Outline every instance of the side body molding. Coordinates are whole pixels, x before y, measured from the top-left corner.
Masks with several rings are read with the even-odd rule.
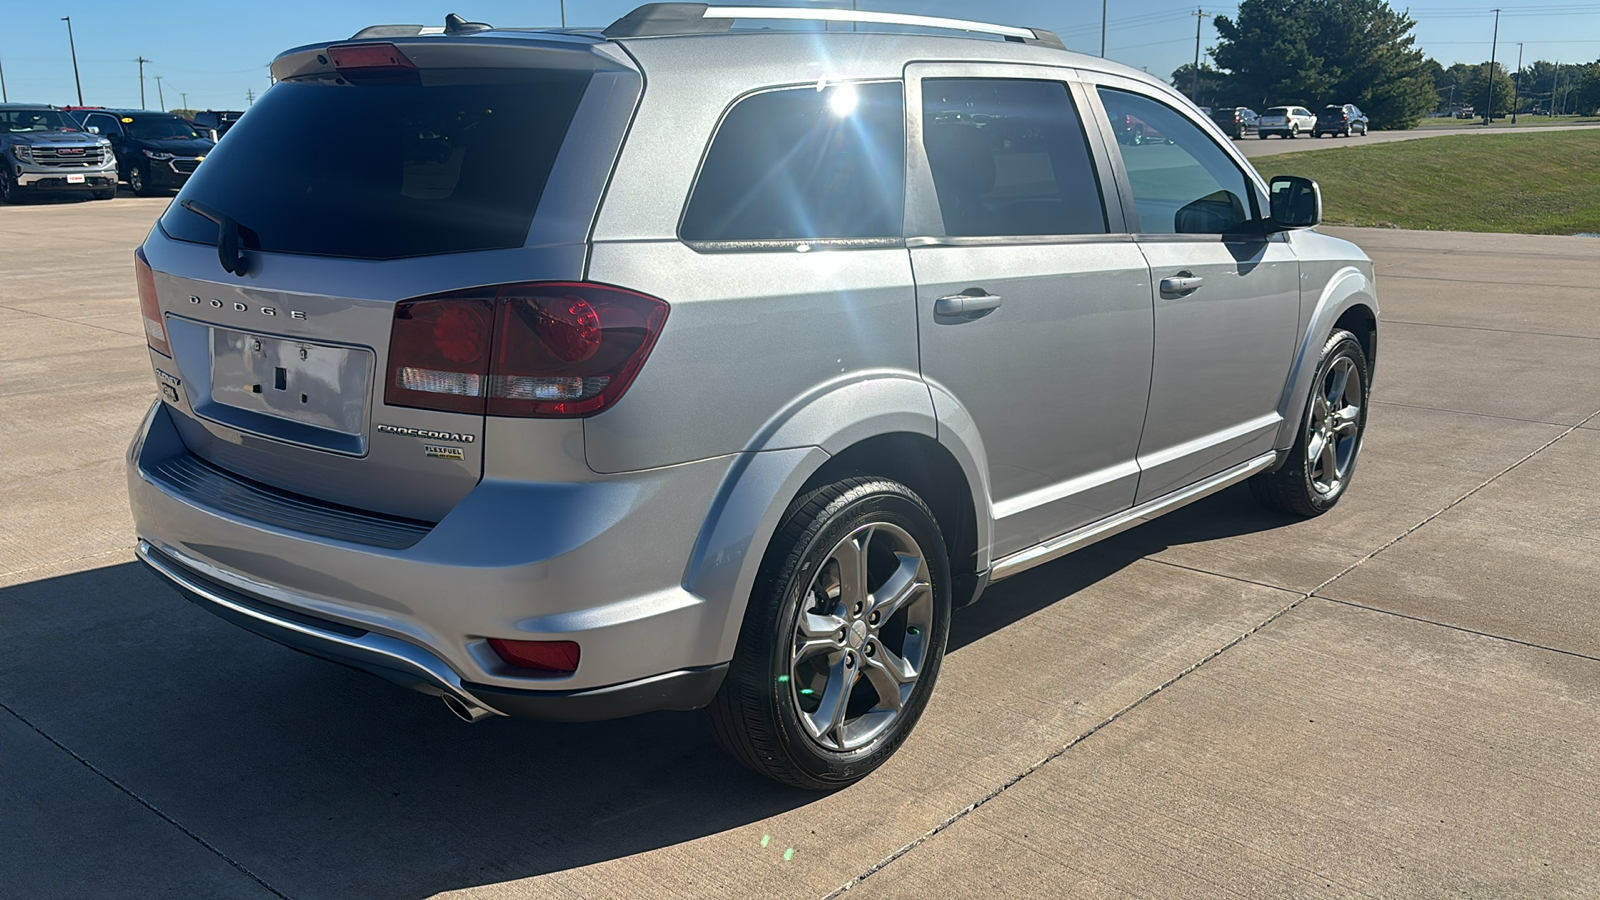
[[[1274,449],[1285,450],[1292,447],[1303,422],[1307,402],[1322,345],[1340,317],[1352,307],[1365,306],[1370,309],[1376,319],[1379,311],[1374,283],[1370,277],[1355,266],[1344,266],[1329,277],[1308,318],[1302,334],[1302,341],[1286,381],[1284,393],[1280,399],[1279,410],[1283,419]]]

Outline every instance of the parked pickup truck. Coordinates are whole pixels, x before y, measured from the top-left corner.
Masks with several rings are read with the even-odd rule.
[[[53,106],[42,104],[9,104],[0,104],[0,203],[16,203],[36,191],[78,191],[90,193],[94,199],[113,199],[117,188],[117,162],[109,140],[89,133],[67,113]]]

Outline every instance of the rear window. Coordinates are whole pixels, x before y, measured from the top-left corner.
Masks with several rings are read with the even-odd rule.
[[[164,232],[179,240],[216,244],[216,224],[179,206],[185,199],[200,202],[238,221],[244,246],[262,251],[377,259],[520,247],[524,242],[556,157],[591,76],[587,70],[424,70],[421,83],[337,84],[326,81],[283,81],[268,90],[202,164],[160,221]]]
[[[1267,110],[1266,115],[1287,116],[1289,113],[1289,108],[1285,107],[1272,107]]]
[[[747,96],[730,110],[712,141],[679,231],[685,241],[726,241],[897,238],[902,234],[904,135],[902,86],[898,81],[773,90]]]

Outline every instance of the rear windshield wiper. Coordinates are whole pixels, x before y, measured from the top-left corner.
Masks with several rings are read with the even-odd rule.
[[[217,224],[218,228],[218,253],[220,264],[225,271],[243,278],[248,268],[248,262],[242,251],[240,244],[241,227],[236,220],[202,203],[192,200],[185,200],[179,205]]]

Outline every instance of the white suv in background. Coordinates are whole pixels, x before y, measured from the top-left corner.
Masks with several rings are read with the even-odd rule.
[[[1316,116],[1305,108],[1300,106],[1276,106],[1268,109],[1259,119],[1258,138],[1264,139],[1273,134],[1292,139],[1303,133],[1312,133],[1316,126]]]

